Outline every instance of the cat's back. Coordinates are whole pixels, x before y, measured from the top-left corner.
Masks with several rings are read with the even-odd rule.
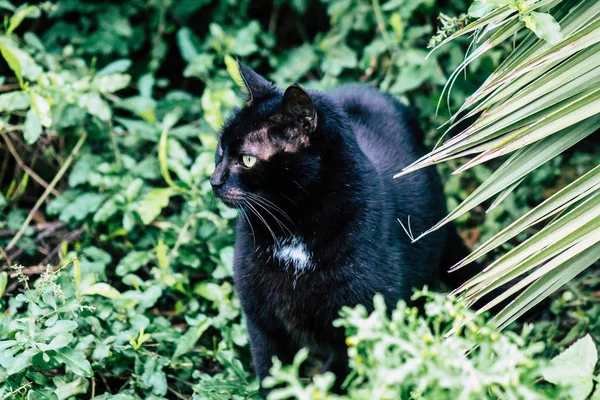
[[[380,171],[387,174],[393,171],[397,172],[424,154],[424,149],[421,142],[422,138],[416,121],[411,115],[410,111],[396,99],[368,85],[352,84],[342,86],[332,91],[330,95],[346,114],[351,124],[359,146],[364,153]]]

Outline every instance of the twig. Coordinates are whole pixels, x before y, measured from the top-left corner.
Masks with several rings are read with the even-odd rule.
[[[44,231],[35,239],[40,239],[57,230],[63,227],[65,224],[64,222],[56,221],[49,223],[42,223],[32,226],[34,231]],[[0,230],[0,237],[4,237],[16,235],[14,230],[10,230]]]
[[[41,264],[44,265],[50,262],[53,257],[59,252],[62,247],[62,243],[58,246],[47,255],[44,259]],[[63,241],[69,243],[76,239],[84,230],[84,228],[80,228],[70,233]]]
[[[169,387],[167,387],[168,391],[170,392],[178,398],[180,399],[187,400],[189,399],[187,398],[181,394],[177,392]]]
[[[7,263],[9,268],[11,264],[12,266],[12,261],[8,254],[5,251],[1,246],[0,248],[0,260],[2,259],[6,259]],[[0,271],[2,270],[1,268]]]
[[[20,88],[20,85],[17,83],[13,84],[8,84],[0,86],[0,92],[2,92],[11,91]]]
[[[6,250],[9,250],[13,247],[23,234],[25,230],[28,226],[33,216],[46,199],[50,192],[62,177],[72,162],[75,156],[85,141],[87,134],[84,132],[75,146],[67,159],[49,185],[33,207],[19,230],[13,239],[9,243]]]
[[[7,148],[4,153],[4,160],[0,169],[0,185],[1,185],[3,181],[7,170],[9,157],[8,158],[9,153],[9,149]]]
[[[20,167],[27,173],[37,182],[42,186],[48,190],[49,185],[38,175],[30,168],[26,166],[16,151],[6,132],[3,132],[2,136],[10,152],[17,162]],[[57,196],[61,193],[51,187],[51,193]]]

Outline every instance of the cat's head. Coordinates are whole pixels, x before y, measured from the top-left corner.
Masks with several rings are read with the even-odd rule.
[[[306,190],[318,177],[320,166],[320,154],[317,148],[316,138],[319,130],[319,113],[314,100],[306,91],[296,85],[291,86],[284,90],[279,89],[255,72],[238,62],[240,81],[248,97],[246,105],[241,109],[236,110],[221,131],[215,159],[215,170],[210,179],[214,194],[230,206],[237,207],[250,203],[261,202],[260,198],[279,205],[301,201],[307,195]]]

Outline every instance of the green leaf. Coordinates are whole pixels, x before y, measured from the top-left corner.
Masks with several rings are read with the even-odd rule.
[[[96,76],[108,75],[126,72],[132,65],[132,61],[129,59],[121,59],[114,61],[107,65],[96,73]]]
[[[585,400],[592,390],[594,383],[594,369],[598,360],[597,348],[589,334],[580,339],[559,355],[552,359],[550,366],[543,371],[544,379],[554,384],[562,386],[569,387],[570,398],[574,400]]]
[[[136,211],[139,214],[142,221],[146,225],[153,221],[169,203],[170,198],[173,194],[173,190],[170,188],[153,188],[140,202]]]
[[[44,351],[48,351],[60,349],[65,347],[73,341],[73,334],[60,334],[54,337],[50,343],[46,345],[42,343],[38,343],[39,348]]]
[[[16,9],[9,1],[5,0],[0,0],[0,8],[15,12]]]
[[[486,4],[482,2],[475,0],[471,5],[468,10],[468,15],[473,18],[479,18],[483,17],[493,11],[493,10],[497,7],[491,4]]]
[[[121,260],[117,266],[115,272],[119,276],[123,276],[129,273],[134,272],[143,266],[147,265],[151,261],[152,257],[150,251],[132,251],[125,256]]]
[[[6,32],[9,35],[20,25],[23,20],[31,14],[32,17],[37,17],[40,15],[40,11],[38,7],[34,6],[29,6],[24,8],[19,9],[10,19],[8,28]]]
[[[16,54],[18,50],[8,46],[4,45],[0,45],[0,52],[13,72],[17,78],[21,87],[23,87],[22,66]]]
[[[215,283],[209,282],[199,282],[194,288],[194,293],[201,296],[206,299],[216,303],[224,299],[223,288],[219,285]]]
[[[83,291],[81,295],[99,295],[108,298],[113,299],[117,299],[121,298],[121,293],[116,289],[110,285],[106,283],[95,283]]]
[[[77,322],[68,320],[58,320],[50,327],[46,328],[43,332],[43,336],[46,340],[54,337],[60,334],[70,333],[78,328]]]
[[[40,135],[42,131],[42,125],[40,119],[34,110],[30,109],[27,113],[24,125],[24,133],[23,131],[25,141],[30,145],[36,142]]]
[[[41,123],[44,127],[49,128],[52,124],[52,120],[50,112],[50,106],[49,102],[45,98],[34,92],[30,90],[30,100],[32,108],[40,119]]]
[[[3,295],[7,285],[8,279],[8,275],[6,271],[2,271],[1,273],[0,271],[0,298]],[[1,193],[0,196],[2,196]]]
[[[41,351],[36,348],[30,348],[20,353],[10,361],[10,363],[6,370],[7,375],[12,375],[19,372],[28,367],[31,366],[33,357]]]
[[[175,359],[182,355],[187,353],[194,348],[195,345],[205,331],[210,327],[213,320],[203,315],[201,315],[198,323],[194,326],[189,328],[188,330],[178,342],[173,358]]]
[[[76,398],[77,395],[81,394],[81,395],[85,394],[88,390],[89,384],[88,380],[80,377],[78,377],[70,381],[59,385],[58,384],[54,392],[59,400],[63,400],[67,399]]]
[[[344,44],[339,45],[334,45],[326,51],[324,59],[321,66],[326,73],[335,76],[340,75],[343,70],[347,68],[355,68],[357,65],[357,57],[355,52],[351,48]]]
[[[116,73],[106,73],[101,75],[99,74],[95,76],[91,83],[92,87],[99,91],[101,93],[111,93],[116,92],[127,87],[131,80],[131,76],[126,74]]]
[[[177,33],[177,43],[182,57],[186,62],[190,62],[199,54],[193,42],[194,34],[189,28],[185,27],[180,29]]]
[[[534,32],[537,37],[548,42],[553,45],[559,43],[563,38],[560,26],[550,14],[546,13],[531,12],[528,16],[523,17],[523,20],[528,28]]]
[[[0,94],[0,112],[11,112],[19,110],[23,110],[28,108],[30,104],[29,97],[27,93],[23,91],[13,91],[6,93]]]
[[[81,108],[86,110],[89,114],[95,116],[104,121],[110,121],[112,116],[112,112],[109,106],[105,100],[98,93],[92,92],[81,94],[81,96],[78,99],[78,104]]]
[[[93,372],[90,364],[85,358],[82,352],[80,352],[71,348],[66,348],[56,351],[55,359],[60,362],[65,364],[74,374],[89,378],[93,376]]]
[[[62,209],[59,217],[60,221],[69,222],[73,220],[78,221],[83,221],[88,215],[97,211],[106,198],[106,194],[87,192],[76,197],[75,200]]]

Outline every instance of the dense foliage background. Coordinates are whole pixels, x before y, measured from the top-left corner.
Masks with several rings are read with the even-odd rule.
[[[231,277],[234,212],[213,199],[207,177],[212,172],[216,132],[239,99],[223,61],[228,54],[237,57],[281,86],[298,82],[312,88],[327,89],[345,82],[359,81],[382,88],[416,108],[429,145],[440,137],[436,129],[449,115],[443,107],[436,116],[435,109],[448,74],[462,61],[468,40],[452,42],[425,60],[431,36],[441,39],[464,24],[469,2],[422,0],[345,0],[252,2],[247,0],[134,0],[106,2],[66,0],[33,4],[0,1],[0,11],[6,16],[0,43],[0,249],[0,395],[4,398],[142,398],[151,397],[221,399],[256,397],[258,388],[250,365],[246,334]],[[531,327],[515,326],[506,334],[474,329],[484,323],[460,305],[433,295],[425,320],[402,306],[389,321],[380,308],[370,318],[359,308],[343,312],[355,375],[349,391],[356,398],[394,398],[394,393],[419,398],[500,396],[557,396],[553,385],[535,382],[544,367],[571,370],[577,386],[592,392],[596,345],[600,341],[600,274],[591,272],[557,294]],[[488,215],[481,206],[458,220],[468,245],[474,246],[600,161],[596,147],[582,145],[542,166]],[[452,90],[450,107],[459,107],[511,49],[510,45],[494,49],[468,67],[468,79],[459,79]],[[331,376],[320,376],[308,385],[297,377],[303,353],[293,368],[275,368],[272,384],[286,382],[283,394],[306,398],[325,397]],[[449,207],[455,206],[492,172],[486,165],[450,177],[451,163],[439,166],[445,181]],[[448,346],[443,335],[461,319],[475,317],[472,327]],[[547,367],[547,360],[587,333],[591,334],[566,358]],[[481,344],[469,359],[463,356],[464,345]]]

